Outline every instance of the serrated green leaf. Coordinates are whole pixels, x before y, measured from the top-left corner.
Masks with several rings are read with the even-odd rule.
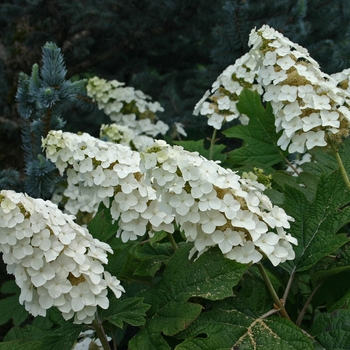
[[[336,159],[333,153],[325,151],[323,148],[315,148],[309,151],[314,161],[309,163],[302,164],[301,167],[306,171],[311,172],[318,176],[322,174],[329,175],[338,169],[339,169]],[[345,168],[348,174],[350,174],[350,138],[346,138],[342,143],[339,149],[339,154],[341,158]]]
[[[350,209],[347,205],[350,201],[350,194],[345,187],[340,173],[336,172],[328,176],[323,175],[319,181],[315,198],[313,202],[309,202],[303,193],[291,187],[287,187],[285,191],[285,211],[296,220],[291,225],[290,234],[298,239],[298,246],[293,247],[296,255],[294,260],[281,264],[282,267],[291,273],[297,271],[303,271],[309,268],[315,264],[322,258],[333,253],[340,247],[350,240],[345,234],[337,233],[340,228],[350,221]]]
[[[98,239],[103,242],[107,242],[111,237],[115,238],[116,233],[118,229],[118,223],[113,222],[110,212],[104,205],[100,205],[100,209],[93,219],[89,222],[88,227],[89,232],[93,235],[93,237]]]
[[[140,350],[138,349],[147,350],[171,350],[170,346],[168,344],[164,338],[158,334],[154,334],[149,328],[142,328],[138,333],[137,335],[132,338],[128,344],[130,350]]]
[[[211,350],[224,349],[255,350],[259,349],[263,350],[267,349],[280,350],[314,350],[311,340],[296,326],[291,322],[281,318],[273,317],[269,319],[254,318],[236,310],[225,302],[219,302],[214,305],[213,310],[203,313],[185,330],[179,333],[177,337],[185,340],[174,349],[177,350]]]
[[[134,297],[132,298],[126,298],[118,299],[114,298],[110,300],[110,305],[108,309],[101,311],[101,317],[107,320],[118,327],[123,329],[123,322],[135,326],[142,326],[145,322],[146,311],[150,308],[150,305],[143,302],[143,298]]]
[[[189,252],[193,244],[182,244],[170,258],[164,271],[162,280],[158,283],[141,294],[145,299],[146,303],[152,305],[148,313],[148,320],[144,328],[130,341],[129,346],[131,350],[146,349],[170,349],[161,334],[165,332],[172,335],[184,328],[196,319],[202,308],[201,304],[188,303],[188,300],[193,297],[199,297],[211,300],[216,300],[225,298],[233,295],[232,288],[239,282],[248,266],[224,258],[219,249],[212,249],[202,255],[194,262],[188,259]],[[174,318],[171,312],[174,313],[176,304],[178,309]]]
[[[310,334],[314,336],[318,343],[326,349],[335,350],[341,350],[350,349],[350,310],[336,310],[330,313],[324,313],[318,316],[309,331]]]
[[[19,325],[28,317],[29,313],[25,310],[24,306],[19,303],[19,298],[20,290],[14,280],[10,280],[5,282],[1,287],[1,292],[5,294],[16,294],[13,296],[8,297],[0,300],[0,325],[5,324],[8,320],[12,319],[15,326]]]
[[[22,342],[34,340],[41,340],[42,338],[45,333],[45,331],[39,328],[35,327],[31,325],[28,325],[22,328],[18,327],[14,327],[8,332],[4,338],[4,341],[21,340]]]
[[[233,298],[228,298],[224,300],[231,308],[243,313],[248,316],[255,318],[259,317],[272,309],[273,303],[270,295],[258,271],[253,268],[249,269],[249,273],[244,274],[239,286],[239,289],[234,291],[235,295]]]
[[[156,243],[152,244],[148,243],[144,243],[146,244],[134,246],[131,250],[131,253],[133,256],[141,261],[134,273],[135,275],[146,276],[153,276],[160,268],[164,264],[162,263],[166,263],[173,252],[173,250],[170,243]]]
[[[204,140],[198,140],[196,141],[190,140],[186,141],[175,141],[174,143],[183,147],[188,151],[193,152],[197,152],[204,157],[208,159],[210,159],[210,150],[205,148],[204,144]],[[226,155],[221,152],[227,147],[225,145],[219,144],[214,144],[213,147],[212,159],[215,160],[219,160],[223,162],[226,160]]]
[[[331,268],[327,270],[314,272],[311,276],[311,280],[314,286],[319,285],[317,284],[321,283],[330,277],[346,271],[350,270],[350,266],[343,266],[345,267],[341,267]]]
[[[79,335],[84,329],[86,325],[80,324],[74,324],[70,322],[66,322],[61,325],[61,327],[53,331],[49,332],[46,331],[45,335],[42,339],[42,348],[46,350],[54,350],[71,349],[76,341]]]
[[[166,335],[172,336],[180,331],[184,329],[198,316],[202,309],[202,305],[184,302],[170,301],[157,312],[157,317],[154,317],[150,322],[149,328],[156,332],[162,333],[162,332]]]
[[[261,102],[261,96],[256,92],[245,89],[241,94],[237,107],[239,111],[249,117],[249,125],[238,125],[224,131],[223,134],[229,138],[238,138],[243,140],[243,146],[234,150],[229,153],[229,158],[235,166],[238,165],[252,164],[252,168],[260,164],[267,166],[271,166],[285,161],[285,153],[277,145],[278,136],[275,130],[274,117],[270,104],[267,104],[266,110]]]
[[[300,173],[299,177],[295,177],[290,175],[285,172],[276,172],[272,174],[272,178],[277,184],[283,188],[286,186],[292,187],[299,191],[303,193],[309,201],[313,201],[316,193],[317,188],[318,178],[314,175],[310,173],[304,172]]]
[[[42,349],[40,341],[32,341],[24,343],[21,343],[21,341],[13,340],[15,341],[11,341],[1,342],[0,345],[0,350],[37,350]]]

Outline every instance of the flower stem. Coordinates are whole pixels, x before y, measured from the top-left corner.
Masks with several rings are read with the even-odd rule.
[[[209,159],[210,160],[214,159],[213,158],[214,149],[214,145],[216,141],[217,129],[214,128],[212,137],[210,141]]]
[[[340,170],[344,181],[347,188],[350,190],[350,181],[347,173],[341,158],[339,153],[338,149],[331,138],[329,136],[327,140],[336,159]]]
[[[103,348],[105,350],[111,350],[105,333],[102,324],[96,318],[92,323],[92,325],[94,328],[97,336],[100,340]]]
[[[284,302],[279,299],[277,294],[274,288],[273,287],[271,282],[266,272],[266,271],[261,263],[256,264],[258,265],[259,271],[266,285],[275,304],[279,309],[281,316],[290,320],[290,318],[287,312],[284,307],[283,303]]]
[[[178,248],[178,247],[174,239],[172,234],[168,233],[167,234],[168,238],[175,252],[177,250]]]

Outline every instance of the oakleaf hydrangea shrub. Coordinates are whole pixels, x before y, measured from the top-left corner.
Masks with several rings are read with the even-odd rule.
[[[106,309],[109,305],[109,300],[107,296],[107,286],[111,289],[118,299],[124,291],[118,279],[105,270],[103,265],[108,264],[107,252],[114,253],[109,245],[92,237],[88,230],[78,225],[73,221],[74,217],[61,212],[56,205],[51,202],[40,199],[34,199],[26,195],[9,190],[1,190],[0,195],[0,249],[4,261],[7,265],[7,272],[15,276],[16,284],[22,289],[18,300],[34,316],[45,316],[48,309],[53,306],[59,309],[66,320],[74,317],[74,323],[90,323],[94,320],[97,306]]]
[[[41,140],[45,155],[66,179],[62,211],[53,203],[8,190],[0,192],[0,248],[9,273],[14,275],[20,289],[19,300],[37,318],[27,330],[18,329],[6,336],[5,342],[43,349],[50,347],[81,349],[82,345],[111,349],[208,349],[287,349],[304,350],[345,348],[350,341],[350,334],[343,326],[349,323],[349,240],[347,229],[350,219],[350,198],[349,163],[341,161],[350,158],[349,127],[349,70],[330,75],[323,73],[308,51],[265,24],[261,29],[253,29],[249,39],[250,50],[222,73],[195,107],[194,114],[202,114],[214,130],[207,150],[203,141],[181,140],[174,145],[157,138],[164,137],[168,127],[156,119],[161,107],[144,94],[119,82],[93,78],[87,84],[88,95],[115,123],[101,126],[100,140],[83,132],[76,134],[53,129]],[[222,135],[243,140],[242,147],[229,151],[217,144],[216,133],[224,128]],[[92,218],[87,227],[78,225],[73,221],[80,212],[90,213]],[[174,124],[178,134],[186,135],[181,124]],[[50,333],[42,338],[41,327]],[[236,125],[228,129],[228,123],[234,120]]]

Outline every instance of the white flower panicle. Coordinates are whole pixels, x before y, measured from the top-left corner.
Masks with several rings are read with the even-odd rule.
[[[101,109],[114,121],[118,123],[122,122],[122,116],[130,114],[135,114],[139,117],[147,117],[153,119],[155,118],[155,113],[165,111],[158,102],[150,102],[151,97],[144,94],[141,90],[136,90],[132,87],[124,87],[125,83],[118,82],[117,80],[108,81],[97,77],[89,79],[87,86],[87,93],[98,105],[99,109]]]
[[[317,146],[323,147],[327,145],[328,140],[339,142],[349,135],[350,106],[349,69],[331,76],[322,72],[317,62],[311,57],[306,49],[292,42],[281,34],[265,24],[261,29],[251,31],[249,41],[250,51],[225,70],[213,85],[211,90],[206,93],[196,106],[194,114],[200,113],[209,117],[208,124],[217,129],[221,129],[223,121],[229,121],[235,118],[240,118],[243,125],[249,121],[236,110],[236,104],[241,91],[245,88],[258,91],[265,101],[270,102],[275,116],[276,132],[283,131],[277,143],[284,150],[288,149],[289,153],[299,152],[303,153]]]
[[[17,193],[10,190],[2,190],[0,194],[0,250],[7,265],[7,271],[15,276],[16,283],[21,289],[19,300],[31,314],[45,316],[48,309],[52,307],[58,308],[66,320],[74,318],[74,323],[91,323],[94,318],[98,306],[104,309],[108,308],[107,287],[111,289],[118,299],[124,291],[118,279],[105,270],[103,264],[107,263],[107,252],[114,253],[109,245],[93,238],[88,230],[78,225],[73,221],[74,217],[61,212],[56,205],[51,202],[40,199],[34,199],[22,193]]]
[[[107,140],[114,142],[114,139],[121,139],[123,144],[131,145],[131,140],[133,147],[137,150],[142,150],[154,140],[152,138],[160,134],[164,136],[170,127],[162,121],[157,119],[156,113],[164,111],[158,102],[150,102],[150,96],[145,95],[142,91],[136,90],[131,87],[124,87],[124,83],[121,83],[116,80],[109,81],[95,77],[88,80],[87,93],[104,113],[115,123],[109,128],[113,131],[105,132],[108,127],[104,125],[100,132],[105,136],[109,136]],[[122,133],[124,137],[120,138],[118,134]]]
[[[169,215],[175,216],[176,223],[180,226],[188,241],[195,243],[190,256],[198,252],[198,256],[213,246],[218,246],[226,257],[242,263],[259,262],[265,255],[275,266],[280,263],[294,259],[295,255],[291,244],[297,244],[297,240],[284,230],[290,228],[290,221],[295,221],[281,208],[273,205],[267,196],[263,194],[265,187],[256,181],[242,178],[237,174],[229,169],[225,169],[215,162],[206,159],[195,153],[186,151],[180,146],[172,147],[160,140],[141,154],[141,171],[146,173],[146,180],[150,182],[155,189],[160,200],[160,209]]]
[[[349,121],[350,115],[348,102],[350,95],[344,90],[337,87],[337,81],[321,71],[317,62],[311,57],[306,49],[294,43],[275,30],[266,25],[260,29],[251,31],[249,42],[251,47],[250,54],[256,59],[258,68],[257,75],[257,82],[261,84],[265,91],[263,97],[265,101],[271,102],[275,117],[276,131],[284,130],[277,144],[283,149],[287,149],[291,153],[297,152],[302,153],[317,146],[323,147],[327,145],[328,137],[338,142],[349,134]]]
[[[211,89],[207,91],[200,101],[195,105],[194,114],[196,115],[200,114],[208,117],[208,124],[219,130],[222,128],[223,123],[231,121],[238,118],[242,124],[248,124],[249,120],[247,116],[239,112],[236,106],[240,95],[244,88],[248,88],[253,91],[257,90],[260,94],[262,92],[260,84],[256,84],[256,71],[257,61],[248,53],[236,60],[235,64],[228,66],[212,85]]]
[[[132,151],[129,147],[100,140],[85,133],[79,135],[60,131],[50,131],[43,143],[47,158],[54,162],[62,174],[66,172],[68,185],[63,194],[68,198],[65,210],[75,215],[79,210],[85,212],[96,213],[99,204],[103,202],[111,211],[112,218],[118,222],[119,228],[117,235],[125,242],[129,240],[135,240],[149,231],[157,231],[164,230],[172,233],[174,229],[172,217],[159,210],[159,203],[154,189],[146,184],[139,168],[140,156],[138,152]]]
[[[120,144],[128,146],[139,151],[143,150],[148,146],[154,143],[154,138],[143,134],[138,134],[136,130],[129,127],[125,125],[121,125],[113,123],[114,124],[102,124],[100,130],[100,137],[102,140]]]

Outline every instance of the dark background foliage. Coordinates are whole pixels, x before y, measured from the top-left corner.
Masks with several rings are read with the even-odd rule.
[[[0,168],[21,167],[22,163],[19,133],[19,122],[15,98],[19,71],[29,74],[34,62],[40,62],[42,46],[48,41],[55,42],[62,50],[68,71],[67,78],[79,79],[96,75],[108,79],[116,79],[145,92],[161,103],[165,109],[162,118],[169,121],[182,121],[187,127],[193,126],[198,134],[205,124],[192,117],[193,107],[224,68],[231,64],[248,50],[247,40],[251,29],[267,23],[294,41],[306,47],[327,73],[333,73],[349,66],[349,31],[350,3],[343,0],[288,0],[270,1],[248,0],[195,0],[191,1],[185,0],[74,0],[15,0],[1,2],[0,7]],[[101,120],[95,115],[75,109],[64,116],[67,121],[67,130],[78,131],[84,124],[84,130],[96,135]]]

